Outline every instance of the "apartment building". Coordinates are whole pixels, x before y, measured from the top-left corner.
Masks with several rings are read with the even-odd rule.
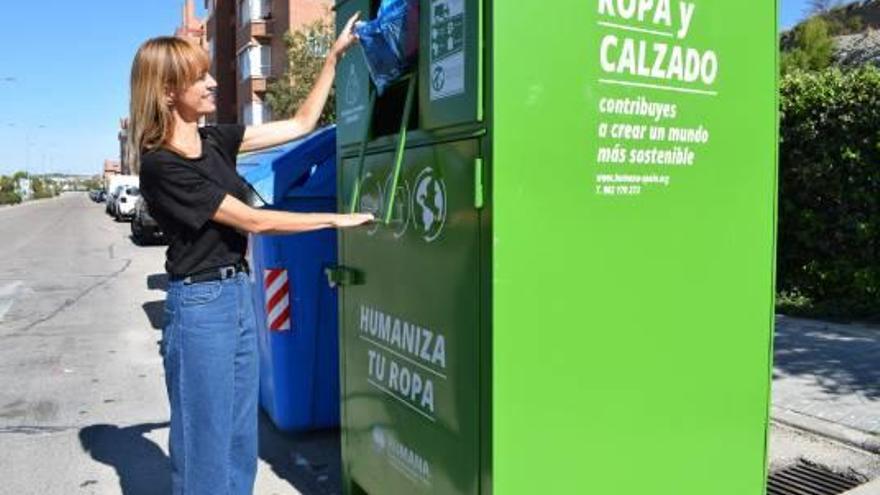
[[[236,2],[232,0],[206,0],[204,5],[207,10],[206,27],[206,43],[212,62],[212,74],[218,85],[216,97],[216,104],[217,110],[213,116],[208,117],[208,123],[238,123],[237,73],[235,57],[236,47]]]
[[[128,118],[122,118],[119,123],[120,127],[118,131],[119,151],[119,156],[120,172],[125,175],[131,174],[132,172],[128,157],[128,145],[127,141],[128,125]]]
[[[22,177],[17,180],[15,187],[15,192],[18,194],[22,201],[27,201],[32,199],[33,193],[33,188],[32,181],[26,177]]]
[[[122,174],[121,164],[118,160],[105,159],[103,167],[103,177],[106,183],[111,177]]]
[[[286,60],[285,33],[310,24],[318,20],[331,18],[333,0],[204,0],[207,12],[206,31],[206,42],[213,62],[212,72],[219,85],[217,97],[217,113],[210,121],[219,123],[238,122],[247,125],[259,124],[273,120],[269,107],[265,102],[266,91],[270,81],[283,75]]]
[[[181,38],[186,39],[200,46],[206,47],[206,24],[203,20],[199,19],[196,15],[194,0],[185,0],[182,13],[182,23],[175,31],[175,36]]]

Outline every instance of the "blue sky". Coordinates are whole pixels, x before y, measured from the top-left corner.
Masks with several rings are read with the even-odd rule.
[[[132,58],[139,44],[149,37],[172,34],[180,23],[183,0],[88,0],[84,1],[44,0],[39,2],[17,1],[5,2],[0,22],[0,113],[0,175],[24,168],[37,173],[48,171],[80,173],[100,173],[104,158],[118,157],[117,123],[127,112],[129,71]],[[202,0],[195,2],[201,8]]]
[[[132,57],[138,45],[148,37],[172,34],[181,19],[182,0],[90,0],[77,2],[68,0],[44,0],[40,2],[14,1],[5,3],[0,25],[0,94],[0,175],[27,168],[30,172],[100,173],[104,158],[118,157],[117,131],[119,119],[127,113],[128,77]],[[780,28],[789,27],[803,17],[806,0],[781,0]],[[201,13],[202,0],[196,2]]]
[[[781,29],[789,28],[805,17],[805,12],[807,8],[807,0],[781,0],[780,25]],[[850,1],[846,1],[845,3],[850,3]]]

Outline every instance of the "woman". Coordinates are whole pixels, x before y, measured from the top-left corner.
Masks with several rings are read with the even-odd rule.
[[[372,215],[305,214],[257,210],[246,205],[248,189],[234,170],[237,153],[268,147],[296,139],[314,130],[334,80],[336,60],[357,40],[351,29],[358,16],[350,19],[331,49],[314,88],[293,119],[258,126],[222,125],[199,128],[199,119],[215,111],[214,92],[216,84],[208,72],[209,62],[206,52],[182,39],[165,37],[149,40],[138,49],[132,68],[129,143],[133,164],[139,165],[142,193],[157,221],[171,239],[165,267],[170,280],[166,303],[167,322],[163,335],[163,357],[171,412],[170,443],[173,494],[251,494],[257,465],[258,363],[254,313],[245,254],[247,241],[245,233],[294,233],[326,228],[356,226],[372,220]]]

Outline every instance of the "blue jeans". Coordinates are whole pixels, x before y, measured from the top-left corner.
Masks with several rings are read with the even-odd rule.
[[[252,493],[257,464],[258,434],[257,406],[258,402],[259,371],[256,328],[250,281],[245,273],[229,279],[185,285],[181,282],[170,282],[166,303],[167,320],[163,335],[163,354],[167,389],[171,412],[169,446],[172,470],[172,495],[240,495]]]

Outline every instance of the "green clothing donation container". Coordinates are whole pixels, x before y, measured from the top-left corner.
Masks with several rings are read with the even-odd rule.
[[[493,494],[754,495],[764,494],[773,314],[777,141],[777,7],[766,0],[589,0],[546,2],[502,0],[421,0],[419,69],[377,97],[359,46],[342,58],[337,71],[339,211],[373,211],[379,222],[339,233],[339,265],[326,274],[340,289],[343,481],[347,495]],[[336,6],[338,26],[358,10],[366,20],[375,16],[379,0],[338,0]]]

